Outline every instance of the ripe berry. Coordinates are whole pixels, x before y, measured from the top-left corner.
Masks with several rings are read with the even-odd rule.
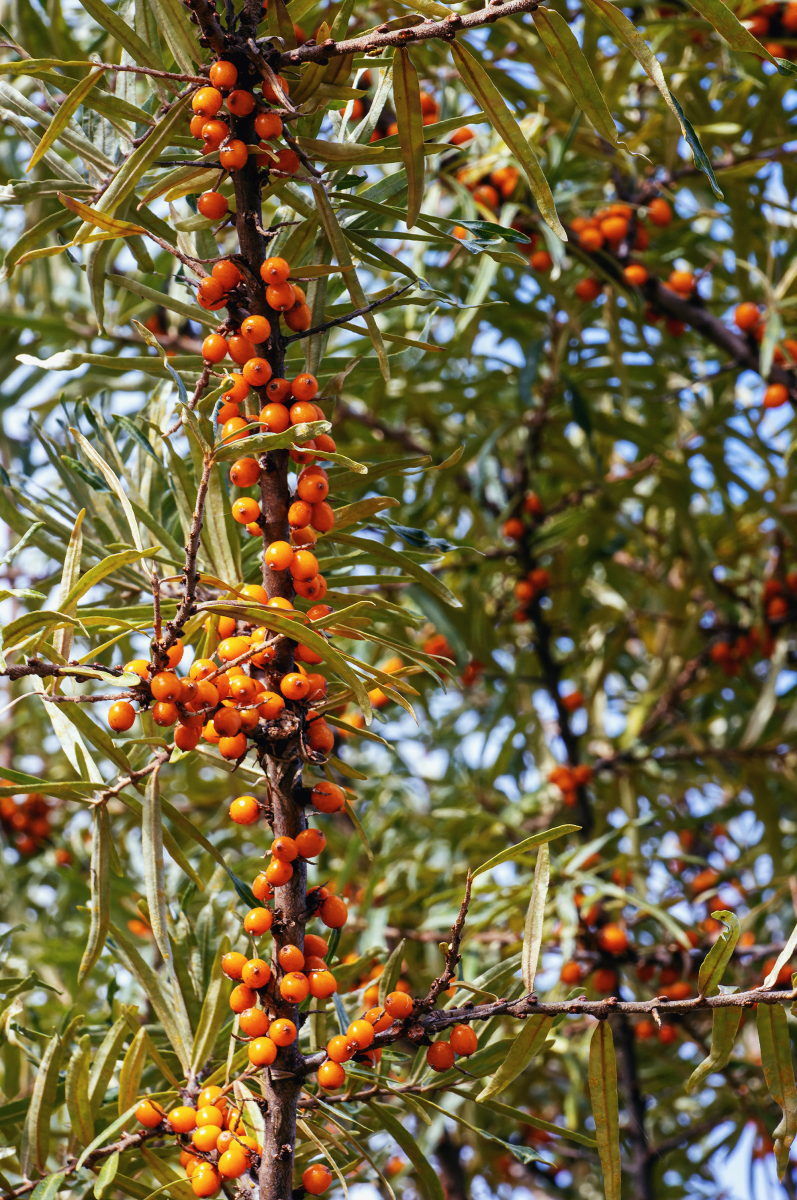
[[[342,1063],[350,1060],[353,1055],[353,1049],[351,1048],[347,1037],[343,1035],[337,1035],[331,1039],[326,1048],[329,1059],[335,1063]]]
[[[266,342],[271,332],[271,326],[267,318],[257,315],[252,315],[244,320],[241,325],[241,331],[242,335],[255,345]]]
[[[281,947],[278,953],[278,959],[281,967],[287,972],[301,972],[305,964],[305,957],[301,950],[295,945],[290,944]]]
[[[256,1066],[266,1066],[273,1063],[277,1054],[277,1047],[273,1041],[268,1037],[259,1037],[248,1046],[248,1056],[251,1063]]]
[[[323,754],[327,754],[331,752],[334,746],[334,733],[323,719],[318,719],[312,722],[308,730],[307,741],[310,748],[314,751]]]
[[[366,1012],[363,1019],[369,1022],[373,1026],[375,1034],[381,1031],[387,1028],[393,1023],[393,1018],[384,1008],[378,1007],[373,1007]]]
[[[317,576],[319,567],[317,558],[310,552],[306,550],[300,550],[293,553],[289,566],[290,572],[295,581],[309,581]]]
[[[208,154],[217,150],[229,135],[229,128],[225,121],[218,119],[207,120],[203,118],[204,122],[202,126],[201,135],[203,142],[203,153]]]
[[[644,265],[633,263],[627,266],[623,272],[624,278],[627,283],[636,286],[640,286],[645,283],[648,278],[648,273]]]
[[[282,1018],[272,1022],[269,1028],[268,1035],[277,1047],[284,1047],[290,1045],[297,1039],[297,1029],[295,1024],[291,1020]]]
[[[291,405],[289,412],[290,416],[291,424],[295,425],[315,421],[317,417],[315,406],[308,402],[298,401]]]
[[[763,403],[763,408],[776,408],[780,407],[787,402],[789,397],[788,390],[785,385],[777,383],[768,386],[765,391]]]
[[[383,1005],[392,1018],[402,1020],[409,1016],[413,1007],[413,1001],[411,997],[404,992],[399,991],[395,991],[388,994]]]
[[[293,290],[289,284],[284,282],[269,284],[266,291],[266,299],[269,306],[276,311],[283,312],[288,310],[293,307],[295,300]]]
[[[243,367],[251,358],[255,357],[255,349],[252,343],[246,338],[239,334],[228,337],[228,352],[232,360],[238,365]]]
[[[267,404],[261,411],[258,419],[264,433],[283,433],[290,427],[290,419],[287,410],[282,404]]]
[[[276,256],[267,258],[259,270],[262,278],[268,285],[281,284],[286,282],[290,274],[290,266],[285,259]]]
[[[167,728],[172,726],[177,722],[179,715],[178,709],[174,703],[170,701],[158,701],[152,708],[152,718],[155,724],[161,727]]]
[[[357,1050],[365,1050],[372,1044],[375,1034],[373,1026],[370,1022],[362,1019],[353,1022],[348,1026],[346,1035],[349,1045],[354,1047]]]
[[[209,74],[210,80],[214,87],[218,89],[229,90],[235,87],[238,76],[238,72],[234,64],[226,60],[219,60],[211,66]]]
[[[456,1054],[462,1056],[468,1056],[474,1053],[478,1046],[478,1041],[477,1036],[473,1029],[468,1025],[457,1025],[452,1028],[450,1035],[450,1044]]]
[[[289,673],[282,677],[280,688],[283,694],[287,699],[296,700],[303,699],[307,694],[309,690],[309,683],[304,675],[297,673]]]
[[[212,1164],[203,1161],[198,1164],[191,1177],[191,1187],[196,1197],[213,1197],[219,1189],[221,1182],[221,1177]]]
[[[668,282],[671,289],[684,296],[689,296],[694,289],[696,284],[694,275],[690,271],[674,270],[670,275]]]
[[[204,360],[215,364],[220,362],[226,357],[228,348],[226,339],[222,336],[218,334],[212,334],[204,339],[202,346],[202,355]]]
[[[266,563],[272,570],[279,571],[285,570],[291,565],[295,553],[290,543],[283,541],[276,541],[271,543],[265,552],[264,558]]]
[[[259,806],[257,801],[254,797],[246,796],[235,799],[230,806],[229,813],[230,818],[236,823],[247,825],[255,823],[259,815]]]
[[[208,191],[200,195],[197,202],[197,207],[200,214],[211,220],[219,220],[225,217],[228,212],[228,204],[226,199],[221,193],[214,191]]]
[[[653,224],[660,227],[666,227],[672,222],[672,211],[668,202],[660,197],[656,197],[648,204],[647,211],[648,220]]]
[[[319,1195],[328,1189],[332,1182],[332,1172],[323,1164],[317,1163],[306,1168],[302,1176],[302,1184],[306,1192],[312,1195]]]
[[[599,940],[601,947],[611,953],[618,954],[624,952],[628,945],[628,941],[626,933],[619,925],[610,923],[603,927],[599,934]]]
[[[327,590],[327,583],[323,576],[319,574],[312,579],[306,581],[295,579],[294,584],[296,593],[303,598],[315,601],[322,599]],[[318,663],[324,660],[313,652],[306,650],[301,653],[305,654],[304,661]]]
[[[266,393],[269,401],[283,405],[286,404],[291,395],[291,386],[288,380],[280,377],[271,378],[266,388]]]
[[[248,153],[246,143],[238,139],[231,139],[227,144],[220,152],[220,164],[227,170],[231,171],[240,169],[247,163]]]
[[[250,497],[241,497],[232,504],[232,514],[233,518],[237,523],[244,524],[248,524],[256,521],[260,515],[260,507],[256,500]]]
[[[313,789],[311,796],[311,802],[318,811],[326,813],[334,813],[344,808],[345,800],[343,790],[337,785],[328,781],[320,781]]]
[[[276,887],[282,886],[288,882],[293,876],[293,868],[290,863],[281,862],[275,859],[267,866],[265,873],[268,881],[271,886]]]
[[[305,858],[314,858],[322,853],[326,845],[326,836],[319,830],[310,828],[298,834],[295,843],[298,854]],[[304,942],[307,943],[307,937]]]
[[[239,952],[229,952],[222,957],[222,970],[229,978],[238,980],[242,978],[242,972],[248,961],[245,955]]]
[[[205,87],[198,90],[192,98],[192,108],[194,113],[205,118],[212,118],[220,110],[223,99],[221,92],[216,87]]]
[[[260,702],[258,708],[259,715],[264,719],[269,721],[276,719],[285,708],[285,702],[281,695],[271,692],[266,692],[260,695]]]
[[[570,961],[563,965],[560,972],[560,980],[565,983],[572,984],[576,984],[580,981],[582,973],[580,965],[574,961]]]
[[[328,942],[323,938],[317,935],[311,934],[306,934],[304,941],[304,950],[306,955],[316,956],[323,959],[328,952]]]
[[[244,117],[249,115],[253,110],[255,106],[255,98],[252,92],[245,89],[236,89],[231,92],[227,99],[227,107],[229,112],[238,117]]]
[[[313,529],[320,533],[325,533],[331,531],[335,524],[335,519],[334,512],[329,504],[324,501],[312,505],[312,511],[311,524]]]
[[[317,1077],[320,1086],[326,1090],[332,1090],[341,1087],[345,1082],[346,1074],[342,1066],[336,1062],[329,1060],[321,1064],[318,1070]]]
[[[275,839],[271,847],[271,853],[274,858],[287,863],[291,863],[298,857],[299,853],[296,841],[292,838],[283,835]]]
[[[234,486],[241,488],[250,487],[259,482],[260,474],[260,466],[255,458],[242,458],[234,462],[230,470],[230,480]]]
[[[333,974],[328,969],[315,969],[310,971],[309,978],[310,994],[316,998],[327,998],[332,995],[337,991],[337,982]],[[319,959],[320,962],[324,961]]]
[[[188,1133],[193,1131],[197,1124],[197,1113],[194,1108],[186,1106],[180,1106],[170,1111],[168,1117],[168,1121],[175,1133]]]
[[[125,701],[118,701],[111,705],[108,715],[108,722],[111,729],[117,732],[122,732],[130,729],[134,723],[136,716],[135,710],[129,702]]]
[[[245,985],[236,985],[231,992],[229,1002],[231,1010],[236,1013],[242,1013],[246,1010],[255,1006],[256,1002],[256,995],[254,991]]]
[[[256,1037],[263,1036],[268,1032],[269,1024],[269,1019],[266,1013],[261,1009],[254,1007],[250,1007],[241,1013],[239,1019],[239,1027],[242,1033],[247,1036]]]
[[[318,914],[323,923],[329,928],[342,928],[345,924],[348,917],[348,909],[342,898],[331,895],[322,901]]]
[[[213,1125],[221,1130],[223,1123],[223,1112],[219,1107],[213,1104],[199,1106],[196,1115],[196,1121],[197,1127],[204,1127]]]
[[[436,1041],[428,1048],[426,1058],[428,1064],[434,1071],[444,1071],[449,1069],[454,1065],[455,1059],[455,1052],[450,1043],[440,1041]]]
[[[153,1101],[146,1099],[139,1104],[135,1111],[136,1119],[147,1128],[156,1128],[164,1119],[165,1113],[161,1106]]]
[[[263,960],[256,957],[245,962],[241,971],[241,976],[242,982],[253,989],[257,989],[267,985],[271,976],[271,970],[268,964]]]
[[[606,994],[613,992],[617,986],[617,975],[615,971],[609,968],[600,968],[593,973],[592,979],[596,991]]]
[[[754,328],[758,324],[760,316],[759,310],[757,305],[751,302],[744,302],[737,306],[734,313],[734,319],[737,327],[743,331],[748,331]]]
[[[272,925],[273,917],[272,911],[264,907],[260,907],[249,910],[244,920],[244,928],[246,932],[256,937],[262,936],[270,930]]]
[[[297,494],[299,498],[313,505],[325,500],[328,494],[329,488],[328,480],[325,474],[319,469],[311,474],[300,477],[297,483]]]
[[[304,373],[295,377],[291,383],[291,388],[292,394],[296,400],[303,401],[310,401],[314,398],[318,391],[318,383],[315,377],[308,373]]]
[[[263,139],[272,139],[278,137],[282,132],[282,120],[276,113],[259,113],[255,119],[255,130],[258,136]]]
[[[249,1157],[239,1143],[233,1143],[228,1150],[221,1154],[218,1163],[218,1171],[222,1177],[232,1179],[240,1177],[248,1169]]]
[[[283,999],[291,1003],[301,1003],[309,993],[309,982],[304,974],[299,971],[287,973],[280,981],[280,992]]]

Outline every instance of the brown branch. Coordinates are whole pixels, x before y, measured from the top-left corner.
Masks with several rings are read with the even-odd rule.
[[[84,664],[72,663],[68,665],[59,665],[45,662],[35,657],[28,660],[27,664],[11,665],[0,671],[0,676],[4,676],[14,681],[27,676],[36,676],[40,678],[56,677],[66,677],[90,680],[91,676],[85,676],[82,672],[88,669],[96,669],[108,674],[119,676],[124,674],[124,667],[113,667],[100,664]]]
[[[331,319],[317,326],[283,339],[286,346],[294,342],[329,330],[350,321],[356,317],[368,314],[401,295],[414,286],[414,280],[399,289],[359,309],[349,312],[338,318]]]
[[[178,82],[184,82],[204,86],[208,85],[208,80],[206,76],[175,73],[137,66],[89,61],[86,65],[94,68],[103,67],[112,72],[126,72],[139,74],[157,78],[169,79]]]
[[[200,547],[204,510],[214,460],[209,455],[204,458],[202,475],[199,485],[186,550],[186,558],[183,573],[185,580],[185,590],[174,619],[166,624],[163,641],[153,640],[153,670],[162,670],[166,660],[167,652],[176,641],[186,622],[195,610],[196,593],[199,575],[197,567],[197,560]]]
[[[416,1008],[420,1011],[431,1009],[441,994],[446,991],[456,976],[458,966],[461,960],[459,950],[470,901],[473,878],[469,870],[467,877],[464,897],[456,920],[451,930],[450,939],[443,973],[434,980],[426,997],[421,1001],[416,1003]]]
[[[127,1133],[114,1143],[98,1148],[85,1157],[81,1167],[90,1169],[100,1162],[117,1152],[121,1153],[136,1148],[153,1136],[163,1136],[163,1130],[158,1127],[154,1129],[142,1129],[132,1133]],[[55,1171],[42,1176],[39,1180],[28,1180],[18,1187],[2,1193],[3,1200],[26,1195],[46,1180],[53,1177]],[[74,1155],[70,1155],[65,1166],[61,1168],[68,1177],[76,1171],[78,1159]]]
[[[281,54],[277,61],[280,66],[290,66],[306,62],[325,63],[331,58],[343,55],[361,53],[374,54],[386,47],[401,47],[432,39],[452,40],[457,33],[491,24],[502,17],[534,12],[539,6],[539,0],[507,0],[506,4],[498,0],[494,0],[487,7],[465,15],[455,13],[441,21],[425,21],[413,27],[383,32],[378,29],[361,37],[338,42],[328,39],[319,46],[310,41],[297,49]]]
[[[205,362],[202,372],[198,379],[194,393],[187,406],[190,411],[193,411],[201,398],[209,382],[212,372],[212,364]],[[183,422],[182,417],[164,433],[163,437],[170,437],[183,427]]]

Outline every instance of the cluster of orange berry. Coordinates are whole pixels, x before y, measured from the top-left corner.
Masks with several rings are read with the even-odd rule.
[[[579,764],[573,767],[562,765],[556,767],[548,774],[548,781],[556,786],[562,794],[562,801],[565,806],[573,808],[577,803],[577,791],[578,787],[587,785],[592,781],[594,774],[593,768],[587,764]],[[581,693],[576,693],[579,697]]]
[[[250,1133],[240,1110],[230,1105],[225,1090],[217,1086],[208,1086],[198,1093],[196,1107],[182,1103],[167,1112],[155,1101],[149,1098],[141,1101],[136,1110],[136,1119],[147,1129],[174,1134],[181,1149],[180,1160],[196,1197],[211,1197],[217,1194],[224,1181],[238,1179],[250,1172],[255,1173],[262,1154],[262,1147]],[[305,1192],[314,1195],[321,1195],[332,1183],[332,1172],[324,1164],[316,1163],[307,1167],[303,1173],[302,1182]]]
[[[577,236],[579,245],[588,252],[596,252],[605,247],[615,253],[630,234],[632,219],[634,239],[632,248],[639,251],[648,250],[650,243],[650,235],[641,218],[642,214],[631,205],[617,202],[600,209],[590,217],[577,216],[570,223],[571,229]],[[667,227],[672,222],[672,211],[668,202],[659,196],[649,202],[645,211],[647,221],[659,228]],[[588,277],[575,284],[575,294],[586,302],[594,301],[602,293],[603,285],[599,279]],[[536,250],[537,236],[532,234],[530,265],[534,271],[548,272],[554,263],[547,251]],[[634,286],[642,286],[649,278],[647,269],[641,263],[628,263],[623,272],[626,282]],[[669,285],[678,291],[672,279],[680,273],[674,272]]]
[[[515,191],[520,178],[520,173],[513,165],[498,168],[474,180],[471,168],[463,168],[457,173],[456,180],[470,191],[476,203],[494,213],[498,210],[502,200],[509,200]],[[456,145],[466,144],[474,135],[469,129],[462,129],[455,132],[450,141]],[[461,239],[469,236],[463,227],[458,226],[453,230],[454,236]]]
[[[743,664],[759,647],[764,657],[768,657],[772,649],[772,639],[770,634],[766,633],[763,641],[756,627],[737,632],[731,639],[725,637],[711,645],[710,656],[713,662],[720,666],[724,674],[729,677],[739,676]]]
[[[748,300],[738,305],[734,312],[734,322],[741,331],[753,337],[758,344],[762,342],[766,326],[766,313],[761,311],[758,305]],[[786,365],[793,368],[797,365],[797,339],[785,338],[782,344],[775,347],[772,360],[779,365]],[[776,383],[767,386],[764,395],[763,408],[779,408],[789,400],[788,390],[784,384]]]
[[[266,143],[280,136],[283,130],[282,120],[278,113],[267,110],[267,105],[282,105],[283,99],[271,82],[262,81],[262,104],[249,87],[238,87],[238,70],[232,62],[220,59],[211,66],[209,75],[211,86],[200,87],[192,97],[193,117],[190,124],[191,135],[202,141],[204,155],[219,151],[219,162],[226,171],[240,170],[247,163],[249,152],[247,142],[231,136],[233,131],[229,118],[241,120],[254,116],[254,132],[262,140],[256,158],[258,166],[286,174],[295,174],[300,164],[295,152],[287,148],[275,151]],[[227,201],[216,191],[205,193],[198,206],[201,213],[211,219],[221,219],[227,215]],[[285,97],[290,87],[285,79],[278,75],[275,80]],[[227,117],[220,115],[226,97]]]
[[[12,796],[0,797],[0,826],[21,856],[29,857],[41,850],[51,833],[51,826],[49,818],[50,807],[42,793],[29,793],[20,800]],[[59,865],[65,865],[72,859],[68,851],[58,849],[55,854]],[[5,786],[13,786],[11,781],[3,779],[0,783]]]
[[[256,346],[266,344],[271,334],[271,322],[264,316],[255,314],[245,318],[237,332],[232,332],[225,322],[216,333],[208,335],[203,341],[202,354],[206,363],[219,364],[228,356],[244,370],[232,373],[233,386],[223,397],[224,404],[239,404],[245,400],[251,387],[263,387],[271,381],[273,385],[267,396],[272,403],[285,404],[292,395],[289,381],[272,380],[272,370],[267,361],[256,354]],[[309,328],[311,315],[304,290],[296,283],[289,281],[291,266],[280,256],[271,256],[261,265],[260,274],[266,285],[266,298],[270,308],[282,316],[288,328],[294,332],[303,332]],[[211,275],[203,277],[198,286],[197,301],[204,310],[216,311],[227,305],[231,294],[242,282],[240,271],[231,259],[221,259],[212,266]],[[220,424],[229,418],[219,415]]]
[[[526,533],[526,524],[521,516],[512,516],[506,520],[502,526],[502,534],[507,540],[520,541]],[[544,514],[544,505],[536,493],[530,492],[524,498],[522,507],[523,515],[531,517],[533,522],[538,521]]]
[[[797,602],[797,572],[789,572],[783,581],[774,578],[766,581],[762,594],[762,601],[765,619],[768,625],[781,624],[794,613]]]
[[[331,814],[341,811],[345,804],[345,796],[342,788],[328,780],[321,780],[312,787],[309,800],[317,811],[326,814]],[[229,816],[237,824],[247,825],[255,823],[266,808],[256,797],[245,795],[234,799],[229,810]],[[284,857],[290,850],[291,839],[283,839],[287,848],[283,854],[283,862],[288,865],[298,856],[306,857],[300,847],[291,857]],[[277,868],[272,865],[275,877],[268,880],[274,886],[278,885],[276,876],[285,873],[283,868]],[[285,883],[293,873],[292,869],[286,873]],[[321,853],[319,848],[315,853]]]

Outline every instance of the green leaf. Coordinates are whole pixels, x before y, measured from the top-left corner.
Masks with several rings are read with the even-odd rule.
[[[399,501],[392,497],[369,497],[338,509],[334,509],[335,521],[334,530],[338,531],[360,523],[388,508],[399,506]]]
[[[80,573],[81,558],[83,541],[82,525],[86,509],[81,509],[76,518],[65,555],[58,597],[56,602],[59,611],[70,612],[65,603]],[[56,630],[53,639],[53,646],[61,659],[68,660],[70,654],[72,638],[72,627],[69,626]]]
[[[56,1034],[48,1041],[36,1073],[31,1098],[23,1128],[20,1161],[24,1177],[29,1178],[32,1170],[36,1169],[41,1173],[45,1172],[49,1152],[51,1120],[55,1104],[64,1047],[60,1037]]]
[[[139,1095],[141,1078],[148,1051],[149,1037],[144,1027],[138,1029],[129,1046],[120,1069],[117,1107],[120,1116],[132,1106]]]
[[[406,229],[413,228],[421,209],[424,195],[424,129],[418,76],[407,49],[401,47],[396,49],[393,60],[393,91],[399,143],[406,173],[408,191]]]
[[[603,1175],[604,1189],[606,1200],[621,1200],[621,1176],[619,1134],[619,1118],[615,1054],[611,1028],[607,1020],[599,1020],[590,1041],[588,1076],[591,1105],[596,1127],[596,1138]]]
[[[386,996],[393,991],[401,973],[404,950],[406,943],[406,939],[401,939],[389,956],[379,979],[378,1004],[383,1007]]]
[[[788,1166],[790,1149],[797,1132],[797,1097],[790,1039],[785,1011],[781,1005],[758,1003],[756,1020],[763,1068],[766,1081],[771,1097],[783,1109],[783,1118],[773,1134],[775,1141],[775,1156],[779,1179],[783,1179]]]
[[[230,950],[230,940],[225,935],[220,942],[214,960],[194,1039],[192,1051],[192,1070],[196,1072],[202,1069],[212,1052],[219,1032],[228,1014],[228,1001],[230,988],[221,966],[222,958]]]
[[[539,1129],[557,1136],[572,1140],[593,1149],[597,1147],[596,1141],[587,1135],[560,1125],[537,1118],[526,1112],[489,1099],[482,1101],[477,1097],[475,1102],[482,1103],[488,1108],[502,1116]],[[453,1088],[454,1092],[459,1095],[467,1095],[458,1088]]]
[[[752,34],[739,20],[733,11],[721,0],[689,0],[690,5],[702,15],[734,50],[750,53],[761,59],[765,59],[777,65],[769,50],[755,38]]]
[[[455,65],[468,89],[490,120],[491,124],[524,169],[533,195],[543,219],[562,241],[567,242],[567,235],[558,217],[550,188],[532,148],[500,93],[476,58],[466,50],[462,44],[454,41],[451,48]]]
[[[140,535],[136,519],[125,490],[122,488],[120,480],[105,461],[94,449],[85,437],[76,428],[70,428],[70,432],[88,458],[99,471],[119,500],[126,516],[134,544],[142,557],[146,553]]]
[[[687,1092],[694,1092],[709,1075],[716,1072],[722,1072],[728,1063],[734,1047],[743,1012],[742,1008],[723,1007],[712,1009],[712,1036],[710,1053],[698,1066],[691,1075],[686,1085]]]
[[[222,443],[215,447],[213,453],[214,460],[218,462],[229,461],[242,457],[254,455],[280,449],[289,449],[298,441],[309,440],[322,433],[328,433],[332,426],[326,421],[315,421],[294,426],[283,433],[261,433],[232,442]]]
[[[674,95],[670,93],[672,103],[680,119],[685,139],[692,150],[696,165],[707,176],[714,195],[721,200],[725,197],[719,186],[712,165],[706,153],[694,128],[683,112],[680,104]]]
[[[127,967],[138,980],[158,1017],[184,1071],[189,1069],[191,1056],[190,1047],[193,1037],[182,1004],[182,998],[178,1004],[174,985],[168,997],[161,984],[161,980],[120,929],[111,923],[110,932]]]
[[[62,1189],[67,1175],[67,1171],[59,1171],[40,1180],[29,1194],[30,1200],[54,1200]]]
[[[50,233],[62,227],[73,219],[69,212],[58,211],[47,216],[24,232],[5,254],[2,277],[6,279],[10,277],[18,261],[32,249],[37,246]]]
[[[99,67],[69,91],[67,98],[61,103],[30,158],[25,170],[27,174],[54,144],[68,124],[85,97],[92,89],[105,72],[105,67]]]
[[[489,1082],[482,1090],[476,1098],[479,1102],[483,1102],[500,1093],[524,1070],[530,1060],[541,1052],[553,1023],[553,1018],[538,1014],[526,1018],[520,1032],[515,1039],[505,1058]]]
[[[163,307],[169,311],[196,322],[209,328],[215,328],[218,323],[217,319],[208,316],[206,311],[198,307],[180,300],[167,293],[158,291],[124,275],[111,274],[107,277],[112,280],[114,284],[146,300]],[[212,179],[206,182],[215,181],[218,173],[212,173]],[[115,419],[120,420],[118,414]]]
[[[108,932],[110,919],[110,881],[109,868],[111,848],[111,831],[107,806],[103,804],[93,807],[93,835],[90,871],[90,924],[87,944],[82,957],[78,973],[78,983],[81,987],[102,954]]]
[[[128,1025],[127,1014],[123,1013],[113,1024],[93,1056],[89,1079],[89,1099],[93,1116],[95,1121],[103,1105],[108,1086],[115,1071],[116,1065],[124,1043],[128,1036]]]
[[[81,0],[82,6],[99,25],[114,37],[129,54],[137,65],[157,70],[165,70],[164,65],[159,55],[135,32],[130,23],[117,14],[101,0]]]
[[[335,544],[349,545],[366,552],[369,556],[399,567],[414,578],[425,589],[452,608],[462,608],[461,602],[442,581],[404,554],[374,539],[367,539],[339,533],[336,528],[326,536],[326,541]]]
[[[501,852],[478,867],[472,873],[473,879],[479,875],[506,861],[519,857],[527,851],[555,839],[580,830],[580,826],[567,824],[533,835]]]
[[[391,1110],[385,1106],[371,1101],[370,1106],[376,1115],[380,1125],[397,1143],[414,1167],[418,1186],[421,1193],[427,1200],[445,1200],[445,1194],[438,1175],[423,1153],[416,1138],[409,1132]]]
[[[547,842],[541,846],[538,854],[532,891],[525,921],[522,955],[522,979],[527,992],[532,993],[542,939],[546,900],[550,878],[550,854]]]
[[[89,1067],[91,1056],[91,1040],[88,1034],[82,1037],[69,1062],[66,1073],[65,1098],[73,1134],[81,1146],[87,1145],[94,1138],[94,1120],[89,1099]]]
[[[104,1142],[109,1141],[117,1134],[123,1130],[126,1124],[133,1116],[139,1100],[96,1136],[93,1140],[82,1152],[75,1166],[75,1170],[79,1170],[92,1152],[102,1146]]]
[[[94,1184],[93,1193],[97,1200],[105,1200],[115,1189],[115,1182],[120,1160],[120,1153],[117,1148],[103,1161]]]
[[[570,91],[576,103],[592,123],[597,132],[613,145],[625,145],[618,142],[617,128],[586,58],[569,25],[554,8],[541,7],[533,13],[535,29],[548,50],[563,81]]]
[[[163,853],[162,819],[158,770],[156,768],[148,777],[142,812],[142,850],[145,891],[154,938],[170,973],[174,977],[174,966],[171,943],[167,925],[168,921],[166,901]]]
[[[156,17],[159,33],[162,34],[179,68],[183,73],[190,74],[194,72],[194,64],[201,61],[201,53],[198,48],[197,41],[185,9],[180,5],[179,0],[148,0]]]
[[[716,994],[724,972],[732,956],[741,932],[738,919],[735,914],[727,910],[720,910],[711,914],[715,920],[722,922],[728,927],[718,938],[709,951],[699,969],[698,989],[700,996],[711,996]]]

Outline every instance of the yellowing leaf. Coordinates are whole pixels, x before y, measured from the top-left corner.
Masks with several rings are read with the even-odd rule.
[[[409,230],[413,227],[421,209],[424,187],[424,130],[418,76],[407,49],[399,47],[395,52],[393,62],[393,90],[399,143],[407,177],[408,190],[406,223]]]
[[[99,212],[90,206],[62,192],[57,192],[58,197],[62,204],[78,216],[87,224],[96,226],[115,237],[123,237],[135,234],[145,234],[146,230],[142,226],[115,219]]]
[[[86,96],[105,72],[105,67],[100,67],[91,73],[71,90],[66,98],[57,110],[53,119],[46,128],[45,132],[33,153],[26,168],[26,173],[32,169],[52,146],[66,127],[71,118]]]

